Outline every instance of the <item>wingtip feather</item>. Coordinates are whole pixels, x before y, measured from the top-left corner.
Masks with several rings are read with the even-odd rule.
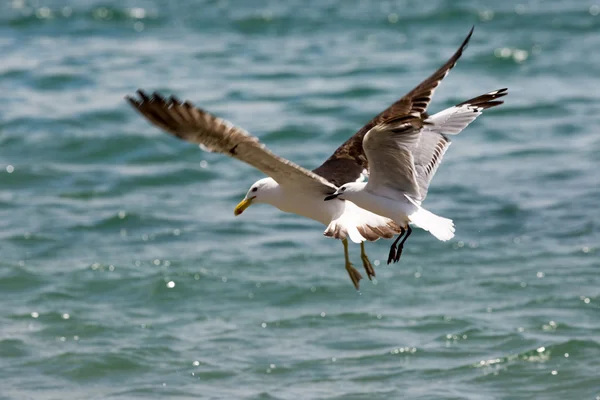
[[[138,89],[136,92],[141,98],[144,102],[150,101],[150,98],[147,96],[146,92],[141,89]]]

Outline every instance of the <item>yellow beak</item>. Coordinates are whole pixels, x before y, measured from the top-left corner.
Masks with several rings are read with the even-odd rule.
[[[242,200],[235,208],[234,211],[234,216],[238,216],[244,212],[246,208],[247,208],[251,205],[253,200],[256,197],[250,197],[252,198],[247,198]]]

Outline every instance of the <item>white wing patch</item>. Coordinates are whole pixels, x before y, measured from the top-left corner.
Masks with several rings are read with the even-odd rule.
[[[507,89],[505,88],[490,92],[466,101],[458,105],[448,108],[430,117],[425,121],[430,124],[424,127],[424,131],[428,130],[436,133],[454,135],[458,134],[463,130],[481,114],[486,109],[497,106],[504,102],[497,100],[507,94]]]
[[[216,152],[212,150],[208,147],[203,144],[200,144],[198,145],[201,150],[205,152],[211,153],[215,153]]]
[[[363,170],[360,175],[356,180],[355,182],[360,183],[367,181],[369,176],[369,173],[367,169],[363,169]]]
[[[461,132],[482,113],[483,108],[466,104],[466,105],[450,107],[430,117],[425,121],[431,125],[425,125],[423,131],[431,131],[437,133],[455,135]]]

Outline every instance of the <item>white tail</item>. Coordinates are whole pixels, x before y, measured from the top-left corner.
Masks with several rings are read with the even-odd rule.
[[[416,212],[408,216],[410,222],[423,229],[428,231],[438,239],[442,241],[446,241],[452,239],[454,236],[455,228],[452,220],[438,216],[417,205],[418,208]]]

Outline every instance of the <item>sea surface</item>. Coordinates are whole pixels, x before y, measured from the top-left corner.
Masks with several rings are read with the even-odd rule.
[[[600,3],[595,0],[416,1],[302,0],[283,1],[11,0],[0,4],[0,399],[242,399],[246,400],[363,399],[600,399]],[[390,240],[367,244],[367,251],[376,266],[377,280],[363,280],[360,292],[355,291],[344,269],[342,243],[323,237],[320,224],[265,206],[252,206],[239,218],[232,211],[261,173],[240,162],[175,139],[148,124],[123,99],[140,88],[179,96],[238,124],[259,137],[273,152],[313,169],[368,120],[412,88],[449,58],[474,24],[476,28],[469,48],[434,96],[431,113],[494,89],[509,87],[505,105],[486,112],[454,140],[433,182],[425,207],[456,222],[456,238],[444,244],[420,229],[412,233],[399,264],[386,265]],[[352,261],[362,271],[358,245],[350,245]]]

